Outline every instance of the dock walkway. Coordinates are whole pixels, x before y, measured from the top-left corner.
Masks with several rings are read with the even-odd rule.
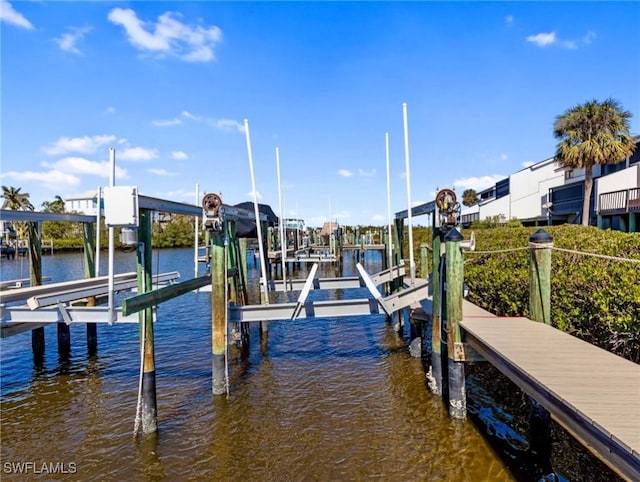
[[[462,325],[466,342],[544,407],[558,423],[571,433],[596,455],[622,476],[631,480],[640,480],[640,366],[550,326],[524,318],[510,318],[498,317],[464,300]]]

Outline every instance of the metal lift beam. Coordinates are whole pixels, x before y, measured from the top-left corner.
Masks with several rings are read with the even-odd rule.
[[[352,277],[330,278],[315,278],[313,281],[313,288],[321,290],[358,288],[366,287],[361,277],[357,276]],[[396,279],[405,275],[405,269],[404,262],[390,269],[385,270],[370,276],[371,279],[376,286],[392,280]],[[287,291],[300,291],[304,286],[307,279],[296,279],[286,278]],[[282,280],[269,280],[268,284],[270,291],[284,291]]]

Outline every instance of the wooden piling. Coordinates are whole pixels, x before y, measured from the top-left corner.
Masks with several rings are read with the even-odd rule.
[[[269,266],[268,247],[265,243],[265,235],[268,231],[268,221],[260,221],[260,229],[262,230],[263,248],[263,252],[265,257],[264,262],[267,268],[267,273],[270,273]],[[268,293],[265,294],[265,289],[260,289],[261,297],[261,304],[269,304]],[[260,323],[262,333],[268,333],[268,322],[264,321]],[[263,283],[268,283],[269,279],[265,279]]]
[[[387,229],[385,240],[384,252],[382,253],[383,265],[383,269],[391,269],[393,266],[393,235],[390,229]],[[394,282],[390,281],[386,283],[385,291],[388,296],[393,292],[393,283]]]
[[[57,325],[57,336],[58,354],[61,360],[68,360],[71,350],[70,327],[67,323],[63,322],[59,322]]]
[[[550,299],[551,287],[551,249],[553,245],[553,238],[543,229],[538,229],[529,239],[530,256],[529,261],[529,315],[531,320],[551,324],[550,311],[551,303]],[[529,417],[529,451],[543,461],[540,463],[550,463],[551,439],[551,418],[549,412],[533,398],[529,397],[530,412]]]
[[[421,358],[422,354],[422,335],[423,329],[422,320],[416,317],[409,316],[409,321],[410,328],[409,339],[409,352],[411,356],[417,358]]]
[[[227,302],[238,304],[239,293],[238,292],[239,285],[238,281],[237,264],[237,254],[235,248],[235,238],[236,232],[235,221],[229,221],[224,222],[227,250],[227,257],[226,255],[228,277],[226,281],[228,285],[228,295]]]
[[[35,222],[27,222],[29,262],[30,286],[40,286],[42,283],[42,249],[39,234],[39,223]],[[44,326],[31,331],[32,339],[32,350],[35,365],[41,365],[44,360],[45,350],[45,337]]]
[[[57,325],[57,336],[58,354],[61,360],[68,360],[71,350],[70,327],[67,323],[63,322],[59,322]],[[41,251],[41,242],[39,242],[40,246]],[[40,231],[40,227],[38,227],[38,231]],[[40,240],[40,236],[36,237]],[[40,272],[41,270],[41,262],[40,264]]]
[[[70,328],[68,324],[64,322],[58,322],[57,325],[57,334],[58,354],[61,360],[67,360],[69,357],[71,349]]]
[[[429,388],[432,393],[442,396],[443,392],[442,366],[443,364],[441,342],[441,316],[440,318],[441,309],[442,281],[440,275],[441,251],[440,246],[441,242],[439,229],[436,225],[437,214],[434,210],[432,214],[432,272],[431,278],[432,300],[432,324],[431,347],[431,364],[427,379]]]
[[[449,410],[450,416],[457,419],[462,419],[466,417],[466,401],[464,367],[464,350],[462,344],[462,333],[459,325],[463,317],[463,258],[460,243],[464,238],[456,228],[451,228],[445,237],[446,261],[446,273],[447,287],[446,291],[447,319],[448,378]]]
[[[420,244],[420,277],[426,280],[429,272],[428,265],[428,244]]]
[[[225,340],[226,320],[226,306],[227,302],[225,290],[226,279],[225,278],[225,260],[224,231],[211,233],[210,240],[211,260],[212,308],[212,390],[214,395],[220,395],[226,393],[225,358],[226,348]]]
[[[404,235],[404,219],[395,219],[395,225],[393,243],[397,248],[394,254],[394,261],[397,266],[404,257],[403,243]],[[404,322],[402,310],[398,310],[394,316],[396,318],[393,324],[393,327],[396,332],[401,333]],[[393,288],[394,292],[402,288],[403,284],[403,277],[398,277],[393,284]]]
[[[530,256],[529,259],[529,310],[530,319],[536,321],[543,322],[546,324],[551,324],[550,315],[551,267],[551,249],[553,245],[553,239],[544,229],[538,229],[529,239]]]
[[[236,247],[238,255],[238,262],[237,266],[239,271],[240,288],[240,292],[242,296],[242,304],[248,304],[249,302],[247,288],[248,282],[247,263],[248,265],[247,254],[247,242],[246,238],[236,238]]]
[[[84,264],[85,268],[85,278],[92,278],[96,276],[95,267],[95,243],[94,239],[95,231],[93,223],[83,223]],[[86,329],[87,351],[89,356],[94,356],[97,352],[97,323],[86,323]],[[95,306],[96,302],[95,297],[89,297],[87,300],[87,306]]]
[[[141,413],[141,427],[144,434],[157,432],[157,404],[153,316],[153,308],[149,307],[139,312],[140,334],[143,352],[142,394]],[[143,208],[139,214],[137,267],[138,293],[145,293],[153,290],[152,281],[152,211]]]

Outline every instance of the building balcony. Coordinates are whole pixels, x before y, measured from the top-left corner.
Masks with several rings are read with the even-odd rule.
[[[599,199],[599,205],[598,214],[603,215],[610,215],[621,214],[629,212],[640,212],[640,187],[626,189],[600,194]]]

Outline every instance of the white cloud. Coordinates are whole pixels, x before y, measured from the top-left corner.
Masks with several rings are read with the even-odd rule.
[[[387,217],[384,217],[386,216],[379,214],[377,214],[372,216],[372,221],[377,222],[387,221]]]
[[[176,190],[174,191],[170,191],[165,194],[167,195],[161,196],[165,199],[185,199],[189,201],[187,202],[192,202],[195,197],[195,191]],[[195,204],[197,204],[201,201],[199,201]]]
[[[569,40],[571,41],[565,41],[561,42],[561,45],[566,48],[569,49],[577,49],[578,47],[578,45],[576,41]]]
[[[174,172],[170,172],[165,169],[161,168],[155,169],[156,168],[152,168],[147,170],[147,172],[160,176],[175,176],[178,174]]]
[[[592,42],[596,37],[596,33],[593,31],[588,31],[586,35],[584,36],[582,40],[585,45],[588,45],[592,43]]]
[[[514,16],[512,15],[507,15],[505,18],[505,23],[509,26],[513,25],[514,21]]]
[[[197,115],[185,110],[181,112],[180,117],[168,120],[159,120],[153,121],[153,124],[157,126],[169,126],[183,123],[182,119],[187,119],[191,121],[204,123],[220,131],[244,133],[245,131],[244,123],[231,119],[216,119],[205,116]]]
[[[154,159],[158,157],[157,149],[137,147],[127,147],[120,152],[116,153],[116,159],[120,159],[130,161],[146,161]]]
[[[63,155],[72,152],[87,154],[94,153],[100,148],[116,140],[116,136],[110,135],[98,135],[96,136],[87,136],[71,138],[67,137],[61,137],[52,145],[43,147],[42,150],[49,155]]]
[[[183,111],[181,114],[183,117],[194,120],[199,120],[199,118],[193,114],[188,111]]]
[[[361,169],[358,170],[358,175],[361,177],[367,177],[365,178],[375,177],[377,172],[375,168],[374,168],[369,171],[368,171]]]
[[[526,41],[534,44],[540,47],[545,47],[550,45],[554,45],[571,50],[578,49],[580,44],[585,45],[589,45],[597,35],[592,31],[588,31],[586,35],[581,40],[566,40],[558,38],[555,32],[544,33],[540,33],[526,37]]]
[[[83,40],[86,34],[91,31],[91,27],[85,27],[81,28],[77,27],[70,27],[71,33],[64,33],[59,37],[52,38],[59,46],[61,50],[70,52],[76,54],[81,54],[81,53],[76,44],[80,41]]]
[[[184,152],[182,151],[172,151],[171,153],[171,157],[174,159],[179,160],[183,160],[188,159],[189,156]]]
[[[215,121],[215,128],[225,131],[230,131],[235,130],[240,133],[244,133],[245,131],[244,124],[232,119],[219,119]]]
[[[352,217],[352,215],[351,211],[347,210],[342,210],[335,213],[332,213],[332,218],[333,220],[340,219],[348,219]]]
[[[124,28],[131,44],[137,49],[151,53],[159,57],[170,55],[189,62],[207,62],[215,59],[214,47],[222,41],[222,30],[215,26],[205,27],[187,25],[176,19],[181,14],[170,12],[166,12],[158,17],[158,22],[146,22],[138,18],[136,12],[130,9],[115,8],[108,13],[109,21]]]
[[[353,173],[351,171],[344,169],[340,169],[337,171],[338,175],[339,175],[343,177],[349,177],[353,176]]]
[[[460,188],[460,190],[469,189],[473,189],[477,191],[481,191],[488,188],[493,186],[497,182],[508,177],[503,175],[497,174],[488,176],[474,177],[460,178],[455,180],[453,184],[455,188]]]
[[[159,127],[165,127],[182,124],[182,120],[179,118],[173,118],[175,119],[163,120],[156,120],[152,121],[152,124]]]
[[[253,190],[246,193],[246,197],[247,195],[252,201],[254,198],[254,192]],[[258,200],[262,199],[262,197],[259,191],[256,191],[256,196]]]
[[[107,114],[115,114],[116,110],[114,107],[110,106],[105,110],[106,115]]]
[[[77,174],[83,174],[92,175],[104,178],[109,178],[111,173],[111,165],[109,161],[99,162],[93,161],[80,157],[67,157],[52,163],[46,162],[41,163],[43,167],[51,168],[59,172]],[[121,168],[116,165],[115,170],[115,175],[117,179],[124,179],[128,177],[127,171]]]
[[[321,226],[325,223],[323,222],[328,222],[328,218],[323,215],[319,215],[321,216],[317,216],[311,217],[309,226],[310,225],[317,226]]]
[[[0,0],[0,21],[6,22],[22,28],[28,29],[30,30],[34,28],[30,21],[21,14],[15,10],[9,2],[5,0]]]
[[[552,44],[557,41],[555,32],[550,32],[548,33],[541,33],[533,35],[526,37],[527,42],[533,43],[540,47],[544,47]]]
[[[80,184],[80,179],[75,175],[57,170],[54,170],[38,172],[30,171],[25,171],[21,172],[13,171],[6,172],[1,174],[0,177],[14,180],[20,182],[35,182],[40,184],[46,188],[52,190],[58,190],[67,186],[74,186]]]

